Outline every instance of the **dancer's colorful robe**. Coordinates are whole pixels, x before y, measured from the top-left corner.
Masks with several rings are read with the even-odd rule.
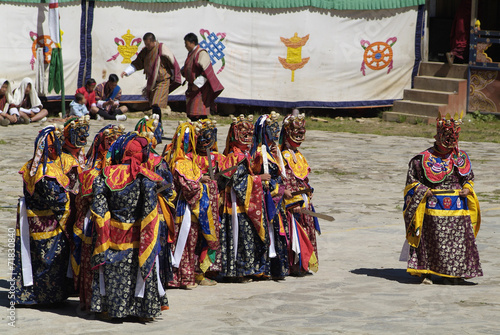
[[[213,201],[218,195],[212,193],[215,187],[210,183],[204,184],[199,181],[202,175],[200,169],[193,169],[192,155],[186,155],[186,158],[176,162],[173,174],[176,189],[179,195],[176,212],[176,243],[173,249],[175,271],[170,286],[176,287],[195,284],[195,270],[205,272],[215,259],[215,252],[219,249],[218,230],[218,219],[217,202]]]
[[[271,272],[272,277],[277,278],[283,277],[289,274],[288,248],[289,238],[289,228],[287,222],[285,207],[283,205],[283,197],[285,189],[280,168],[274,156],[267,152],[267,157],[270,177],[272,178],[264,190],[264,202],[266,214],[264,218],[269,227],[270,239],[269,252]],[[256,160],[261,163],[262,151],[260,147],[257,150]],[[263,162],[261,169],[259,173],[264,173]]]
[[[225,186],[223,210],[221,215],[222,227],[220,234],[222,261],[222,275],[229,277],[240,277],[252,275],[261,275],[270,276],[270,269],[268,257],[269,235],[267,224],[265,224],[263,201],[264,197],[263,184],[260,176],[252,174],[249,166],[250,156],[234,147],[233,151],[227,155],[222,169],[239,164],[238,168],[225,174]]]
[[[175,203],[176,193],[173,186],[173,178],[166,162],[162,157],[154,153],[150,153],[148,161],[143,165],[148,169],[156,173],[162,178],[162,182],[157,185],[161,188],[168,187],[157,194],[158,200],[158,210],[160,222],[159,232],[160,248],[158,255],[159,259],[160,280],[163,287],[167,287],[169,282],[173,280],[173,276],[171,260],[171,252],[172,244],[175,239]],[[168,302],[165,297],[163,307]]]
[[[160,314],[165,292],[159,281],[159,271],[157,267],[157,256],[160,248],[159,237],[159,217],[157,207],[156,183],[163,180],[156,174],[142,167],[137,167],[138,173],[133,177],[131,165],[121,164],[104,168],[102,175],[96,177],[93,184],[93,197],[91,209],[96,240],[92,261],[94,275],[92,290],[91,312],[108,312],[110,317],[121,318],[129,316],[148,318],[155,317]]]
[[[206,183],[209,193],[208,193],[214,219],[214,222],[217,239],[219,240],[221,225],[219,214],[219,206],[220,192],[218,186],[217,181],[211,181]],[[221,260],[220,243],[217,250],[210,251],[216,255],[210,259],[211,255],[208,254],[208,246],[202,249],[200,254],[199,261],[203,268],[209,267],[206,271],[217,272],[221,271]],[[216,151],[212,151],[211,156],[213,172],[214,174],[220,171],[219,167],[223,164],[225,157],[224,155]],[[206,175],[210,175],[209,170],[209,164],[207,156],[198,155],[196,158],[196,163],[200,170],[201,174]],[[188,157],[193,156],[189,152]]]
[[[68,193],[65,189],[70,185],[70,181],[66,173],[72,168],[69,157],[63,154],[62,158],[47,162],[45,173],[40,165],[34,176],[30,175],[31,160],[20,170],[24,183],[23,187],[24,197],[20,202],[16,231],[15,255],[13,277],[16,281],[15,292],[12,301],[17,304],[46,304],[60,302],[68,298],[68,290],[71,286],[71,281],[67,279],[70,253],[69,241],[66,231],[70,214],[70,205]],[[21,244],[29,245],[29,252],[25,253],[21,251]],[[23,275],[23,270],[29,263],[31,267],[29,273],[24,272],[28,276]],[[27,233],[23,235],[27,240],[22,241],[21,235],[23,231]],[[32,281],[28,283],[30,276]]]
[[[407,238],[410,248],[407,271],[413,275],[432,274],[447,277],[470,278],[483,275],[480,263],[475,237],[478,232],[480,224],[480,213],[478,200],[473,188],[474,176],[469,158],[465,151],[460,150],[458,155],[452,153],[443,157],[437,154],[432,147],[416,156],[410,161],[404,195],[404,216],[407,233]],[[434,190],[451,190],[445,194],[437,194],[430,197],[425,196],[429,189]],[[467,197],[462,197],[457,193],[463,188],[469,189],[470,193]]]
[[[317,219],[309,215],[291,212],[293,207],[298,206],[313,211],[315,211],[308,194],[300,194],[284,201],[287,209],[287,216],[290,233],[289,254],[289,258],[292,269],[291,271],[297,273],[311,270],[315,272],[318,270],[318,253],[316,237],[316,232],[321,233]],[[293,192],[305,189],[310,188],[308,176],[311,170],[305,158],[300,151],[283,150],[282,154],[284,159],[286,175],[284,183],[285,188]]]
[[[80,175],[80,192],[76,197],[76,207],[77,213],[75,223],[73,229],[73,239],[75,247],[72,251],[72,263],[75,289],[79,292],[80,302],[80,307],[86,310],[90,310],[90,306],[92,291],[92,285],[93,273],[91,263],[91,258],[93,251],[93,246],[92,241],[94,226],[91,220],[91,215],[90,208],[92,201],[92,186],[96,177],[100,175],[101,171],[100,167],[84,170]],[[100,164],[95,165],[100,166]]]

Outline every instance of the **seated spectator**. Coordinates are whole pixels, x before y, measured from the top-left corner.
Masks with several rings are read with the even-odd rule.
[[[18,119],[16,115],[11,115],[8,113],[10,105],[13,99],[11,92],[12,92],[10,82],[5,79],[0,79],[0,124],[3,126],[8,126],[6,125],[17,123]]]
[[[86,82],[85,86],[81,87],[76,90],[75,96],[79,93],[83,94],[86,100],[86,106],[89,112],[92,119],[96,119],[98,114],[99,109],[98,109],[97,105],[95,89],[96,85],[96,81],[91,78],[86,81]]]
[[[74,100],[70,102],[70,111],[69,116],[74,116],[81,117],[90,113],[86,106],[87,100],[86,102],[85,96],[81,93],[77,93]]]
[[[45,121],[48,114],[47,109],[44,109],[42,104],[35,89],[32,80],[26,76],[21,82],[19,87],[14,90],[14,96],[9,113],[18,117],[24,119],[24,123],[27,123],[39,121]]]
[[[125,106],[119,106],[119,101],[122,94],[121,89],[118,85],[119,77],[115,74],[110,74],[107,82],[102,83],[97,86],[95,90],[97,102],[97,106],[99,109],[98,113],[101,118],[108,120],[112,120],[123,121],[127,119],[126,115],[124,115],[129,109]]]

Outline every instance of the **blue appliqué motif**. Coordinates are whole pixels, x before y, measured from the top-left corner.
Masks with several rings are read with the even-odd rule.
[[[207,39],[200,42],[200,46],[207,51],[210,57],[212,65],[214,65],[217,61],[222,59],[225,55],[223,51],[225,48],[224,44],[219,39],[216,34],[212,32],[211,34],[207,36]]]
[[[432,172],[437,173],[439,173],[447,170],[448,163],[446,161],[442,161],[440,158],[431,156],[430,158],[429,156],[429,161],[427,162],[427,166],[431,168]]]

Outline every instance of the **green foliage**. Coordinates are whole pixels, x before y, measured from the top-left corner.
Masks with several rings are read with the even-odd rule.
[[[479,111],[475,111],[471,113],[472,117],[473,120],[483,122],[493,122],[498,120],[496,116],[492,114],[484,114]]]

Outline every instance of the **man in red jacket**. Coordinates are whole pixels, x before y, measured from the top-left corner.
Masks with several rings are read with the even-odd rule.
[[[211,111],[216,111],[215,98],[222,92],[224,88],[214,73],[208,52],[199,46],[197,36],[193,33],[189,33],[184,38],[185,46],[188,51],[188,55],[181,71],[181,73],[185,78],[188,84],[186,92],[186,112],[188,117],[193,121],[207,118]]]

